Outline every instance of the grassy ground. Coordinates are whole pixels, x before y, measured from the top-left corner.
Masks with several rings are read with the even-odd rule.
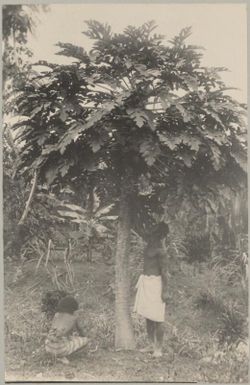
[[[131,352],[114,352],[114,298],[109,286],[113,276],[113,268],[97,260],[95,263],[75,262],[76,289],[80,306],[80,316],[90,338],[90,346],[72,356],[68,365],[56,362],[45,354],[43,345],[48,326],[40,310],[41,298],[44,292],[53,289],[51,280],[42,268],[34,276],[34,262],[27,262],[24,266],[23,271],[18,274],[16,264],[9,262],[5,264],[5,307],[6,311],[5,352],[6,381],[19,380],[44,381],[56,380],[101,381],[142,381],[244,383],[248,382],[247,375],[248,361],[244,346],[230,351],[219,350],[216,343],[217,320],[212,315],[196,309],[193,305],[197,285],[204,286],[214,283],[205,281],[206,274],[198,273],[187,267],[174,272],[169,284],[171,296],[166,312],[166,333],[163,358],[153,359],[150,354],[140,353],[138,349],[145,345],[146,339],[144,320],[132,315],[138,350]],[[211,281],[209,273],[207,279]]]

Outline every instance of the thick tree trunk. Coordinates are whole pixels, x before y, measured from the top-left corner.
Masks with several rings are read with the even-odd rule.
[[[130,283],[128,271],[129,259],[130,233],[131,228],[129,202],[126,195],[127,186],[122,187],[120,206],[119,221],[118,225],[117,242],[115,261],[115,282],[116,280],[115,291],[116,298],[115,303],[116,319],[115,342],[115,346],[117,350],[132,350],[135,348],[135,344],[130,311]]]

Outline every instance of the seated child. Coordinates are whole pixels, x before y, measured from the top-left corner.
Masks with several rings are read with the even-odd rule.
[[[45,348],[46,352],[50,353],[55,357],[65,357],[77,351],[86,345],[88,341],[79,325],[78,320],[77,314],[74,313],[78,310],[78,304],[74,297],[70,296],[66,296],[60,300],[56,308],[56,312],[53,318],[51,327],[45,342]],[[79,334],[77,335],[73,334],[75,330]]]

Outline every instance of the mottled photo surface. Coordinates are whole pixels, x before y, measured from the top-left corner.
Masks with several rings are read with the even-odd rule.
[[[72,4],[24,5],[2,5],[3,161],[3,205],[5,333],[5,381],[57,382],[91,382],[248,383],[248,270],[247,143],[247,21],[245,4],[124,4]]]

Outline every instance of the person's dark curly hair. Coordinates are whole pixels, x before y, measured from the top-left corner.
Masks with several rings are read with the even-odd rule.
[[[55,290],[51,291],[45,292],[42,298],[41,305],[41,311],[47,315],[45,316],[49,319],[52,319],[55,314],[56,310],[55,310],[57,306],[61,299],[69,295],[69,294],[64,291],[59,290]]]
[[[154,225],[149,234],[148,235],[148,240],[153,241],[160,241],[162,240],[168,235],[169,231],[169,227],[167,223],[163,222],[159,222],[158,224]]]
[[[59,313],[66,313],[73,314],[77,309],[78,311],[79,307],[78,303],[73,296],[66,296],[60,300],[56,308],[56,312]]]

